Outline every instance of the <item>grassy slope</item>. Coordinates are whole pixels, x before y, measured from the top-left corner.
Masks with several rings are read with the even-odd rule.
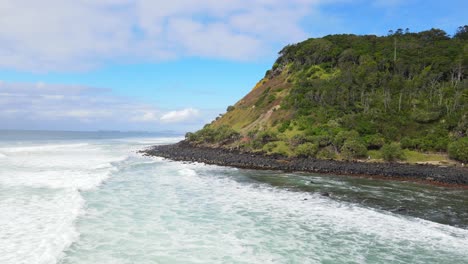
[[[288,93],[292,85],[286,81],[286,74],[282,74],[273,78],[267,78],[263,79],[253,88],[251,92],[234,105],[234,110],[228,112],[220,118],[212,123],[211,126],[216,127],[227,125],[238,131],[242,134],[246,134],[251,130],[271,127],[274,122],[288,117],[288,111],[276,111],[280,105],[281,102]],[[260,98],[264,98],[262,102],[259,103]]]

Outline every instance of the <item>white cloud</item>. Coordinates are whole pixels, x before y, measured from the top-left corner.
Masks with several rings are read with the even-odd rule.
[[[156,61],[187,56],[199,56],[239,60],[245,60],[258,57],[275,49],[280,45],[300,40],[306,36],[300,24],[301,20],[311,14],[318,14],[318,5],[332,0],[233,0],[229,1],[209,0],[179,0],[165,1],[143,0],[47,0],[40,1],[18,0],[5,0],[0,2],[0,68],[9,68],[36,71],[59,71],[80,70],[98,66],[109,61],[124,61],[143,60]]]
[[[152,122],[157,121],[159,120],[159,116],[158,112],[154,110],[149,109],[147,110],[143,110],[139,113],[133,117],[132,116],[131,121],[138,122]]]
[[[156,106],[125,97],[120,97],[113,95],[111,90],[82,86],[62,85],[42,83],[40,85],[33,83],[12,83],[0,82],[0,129],[46,129],[53,128],[77,130],[86,129],[90,130],[105,129],[120,129],[152,130],[176,128],[180,130],[190,129],[199,127],[215,116],[213,113],[191,108],[178,110],[166,110],[160,109]]]
[[[196,109],[190,108],[185,109],[176,111],[171,111],[162,115],[160,119],[162,122],[167,123],[174,123],[187,121],[192,120],[195,118],[199,117],[200,113],[200,111]]]

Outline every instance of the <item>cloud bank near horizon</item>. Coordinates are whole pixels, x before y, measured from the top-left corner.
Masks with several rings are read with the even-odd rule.
[[[97,1],[81,0],[73,1],[51,0],[38,1],[18,0],[7,0],[0,3],[0,68],[30,71],[63,71],[84,70],[99,66],[107,62],[158,61],[186,57],[199,57],[245,61],[254,59],[266,54],[271,54],[273,46],[299,41],[307,36],[300,23],[307,15],[319,16],[318,6],[325,3],[338,1],[324,0],[234,0],[230,1],[204,0],[195,1],[191,0],[156,1],[148,0],[103,0]]]
[[[111,90],[84,86],[62,85],[42,83],[6,83],[0,81],[0,129],[64,129],[88,130],[105,129],[114,129],[118,130],[125,127],[131,130],[147,130],[151,131],[171,129],[181,131],[197,128],[217,115],[215,110],[203,110],[191,108],[172,110],[159,109],[158,107],[125,97],[120,97],[113,94]]]

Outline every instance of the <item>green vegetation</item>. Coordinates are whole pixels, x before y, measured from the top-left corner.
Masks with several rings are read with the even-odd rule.
[[[343,156],[346,160],[350,160],[355,159],[362,158],[366,157],[367,153],[367,149],[363,143],[358,140],[353,139],[349,140],[346,140],[341,149],[341,152]]]
[[[328,147],[323,148],[318,152],[316,157],[319,159],[330,160],[336,159],[336,154],[335,150],[331,147],[330,146]]]
[[[272,68],[250,93],[235,105],[228,107],[226,114],[203,129],[187,136],[188,141],[202,144],[206,143],[226,147],[239,146],[249,151],[262,151],[270,154],[279,153],[284,155],[311,157],[323,159],[356,159],[367,158],[391,161],[407,159],[410,163],[430,157],[440,159],[443,155],[417,155],[421,152],[436,153],[448,153],[451,158],[464,162],[468,162],[468,26],[458,27],[453,37],[441,30],[436,29],[415,33],[400,29],[391,32],[386,36],[331,35],[321,38],[310,39],[284,48]]]
[[[188,141],[196,143],[212,143],[225,144],[233,142],[240,138],[240,134],[231,128],[227,126],[221,126],[217,128],[212,128],[209,126],[205,126],[204,128],[194,133],[188,132],[185,136]]]
[[[449,146],[448,152],[450,157],[457,160],[464,162],[468,162],[468,138],[466,137],[465,137],[451,143]]]
[[[396,143],[391,143],[383,146],[381,151],[382,155],[382,157],[385,161],[389,161],[404,160],[405,158],[405,156],[402,149],[400,145]]]
[[[314,143],[307,142],[296,147],[296,155],[300,157],[315,157],[316,153],[317,154],[319,147],[317,144],[312,144]]]

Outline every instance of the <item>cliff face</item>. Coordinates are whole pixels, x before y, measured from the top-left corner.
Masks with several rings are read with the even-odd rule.
[[[451,158],[468,162],[468,41],[462,33],[452,38],[442,31],[434,29],[418,33],[400,32],[384,37],[345,35],[334,35],[316,39],[310,39],[298,44],[285,47],[274,65],[252,91],[234,105],[229,106],[225,114],[195,133],[187,133],[187,141],[194,145],[240,149],[245,151],[329,159],[355,159],[364,158],[392,160],[447,160],[442,154],[420,154],[420,152],[450,152]]]

